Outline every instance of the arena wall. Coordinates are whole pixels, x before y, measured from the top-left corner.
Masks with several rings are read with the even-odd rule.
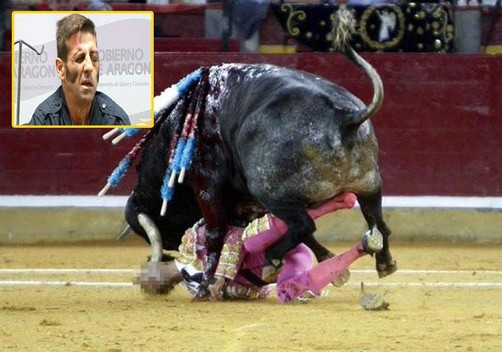
[[[376,67],[384,82],[385,96],[383,105],[373,120],[380,146],[381,167],[386,195],[498,196],[502,195],[502,60],[502,56],[476,55],[383,54],[364,54],[365,58]],[[2,52],[0,59],[3,93],[0,97],[0,166],[0,194],[94,194],[106,180],[107,176],[131,145],[127,142],[114,147],[100,139],[103,129],[11,129],[11,114],[10,55]],[[226,62],[265,62],[287,66],[319,74],[347,88],[368,103],[371,98],[372,90],[368,79],[341,55],[313,53],[290,55],[275,55],[204,53],[155,53],[155,92],[158,93],[198,67]],[[127,195],[135,178],[131,174],[114,194]]]
[[[373,121],[380,146],[380,161],[385,196],[422,196],[481,197],[495,198],[499,204],[502,190],[502,56],[478,55],[394,54],[368,54],[363,55],[381,74],[385,89],[385,97],[383,105]],[[4,93],[0,97],[0,195],[95,195],[106,182],[107,177],[119,161],[132,146],[131,141],[112,146],[101,139],[104,129],[11,129],[11,70],[9,53],[0,53],[0,86]],[[155,93],[158,93],[198,67],[229,62],[265,62],[313,72],[346,87],[366,102],[371,99],[372,90],[367,78],[341,55],[320,53],[272,55],[229,53],[155,53]],[[119,187],[108,193],[117,196],[125,196],[130,193],[134,182],[134,172],[130,172]],[[492,223],[486,224],[493,238],[500,238],[500,209],[495,206],[496,226]],[[0,209],[3,217],[2,222],[12,219],[5,208]],[[418,234],[425,229],[430,219],[421,219],[425,226],[412,230]],[[22,233],[19,229],[10,229],[10,235]],[[466,215],[456,212],[460,219]],[[5,229],[1,236],[8,236]],[[487,219],[480,219],[482,225]]]

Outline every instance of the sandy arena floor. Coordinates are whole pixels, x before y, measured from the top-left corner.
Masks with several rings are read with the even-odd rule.
[[[410,244],[393,245],[393,253],[400,270],[388,278],[379,280],[373,271],[374,260],[367,256],[355,264],[350,283],[342,288],[330,288],[328,295],[305,304],[281,305],[274,296],[261,301],[191,302],[191,298],[180,286],[169,296],[150,297],[143,294],[137,286],[130,286],[132,272],[146,257],[149,251],[146,245],[133,239],[121,243],[45,246],[0,246],[0,351],[316,351],[502,351],[502,273],[501,246],[475,246]],[[386,311],[365,311],[358,304],[362,280],[368,291],[384,294],[391,307]],[[31,271],[32,268],[45,269],[126,269],[121,271]],[[333,245],[334,251],[342,251],[349,243]]]

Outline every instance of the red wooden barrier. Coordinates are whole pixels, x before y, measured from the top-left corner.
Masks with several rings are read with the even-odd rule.
[[[154,40],[154,52],[223,52],[223,42],[221,39],[199,38],[179,38],[157,37]],[[234,38],[228,41],[228,52],[240,52],[240,42]]]
[[[385,88],[385,102],[373,120],[380,146],[381,171],[384,179],[384,194],[389,195],[427,195],[502,196],[502,56],[475,55],[397,54],[363,54],[374,65],[382,77]],[[105,130],[11,129],[11,116],[10,53],[0,53],[0,88],[3,93],[0,97],[0,194],[96,194],[106,181],[109,174],[133,143],[129,140],[114,147],[100,139]],[[159,92],[200,66],[231,62],[267,62],[305,70],[321,75],[344,86],[367,102],[371,99],[371,87],[367,78],[341,55],[312,53],[292,55],[265,55],[230,53],[155,53],[155,93]],[[121,186],[109,194],[127,195],[135,181],[133,169]]]

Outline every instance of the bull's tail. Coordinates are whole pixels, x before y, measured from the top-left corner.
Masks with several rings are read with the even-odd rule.
[[[351,119],[347,123],[348,125],[357,126],[363,123],[371,117],[380,107],[382,103],[384,94],[383,84],[379,75],[372,65],[365,60],[351,47],[350,42],[352,35],[355,31],[355,20],[351,12],[346,8],[348,7],[342,5],[335,15],[333,22],[333,28],[335,49],[344,53],[347,58],[363,69],[370,79],[372,84],[374,93],[371,103],[364,109],[353,115]]]

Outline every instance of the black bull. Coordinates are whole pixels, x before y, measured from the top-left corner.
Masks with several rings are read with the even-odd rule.
[[[206,285],[213,275],[219,256],[226,225],[253,217],[261,210],[266,209],[286,222],[289,231],[267,253],[268,263],[275,264],[300,242],[308,243],[321,261],[332,255],[314,240],[315,224],[305,211],[305,207],[324,201],[344,191],[355,193],[370,230],[375,227],[384,235],[384,248],[376,257],[376,269],[381,278],[396,271],[396,265],[390,253],[388,238],[390,231],[383,219],[381,205],[381,180],[377,162],[378,146],[369,118],[379,109],[383,96],[382,83],[376,71],[349,47],[344,53],[368,74],[374,87],[374,96],[368,107],[344,88],[309,73],[268,65],[231,64],[212,67],[205,70],[197,85],[173,107],[163,111],[165,120],[155,126],[143,150],[142,159],[137,168],[138,183],[128,202],[125,216],[132,229],[150,242],[145,226],[137,220],[140,213],[149,217],[160,234],[163,250],[177,249],[183,232],[203,215],[208,231],[206,241],[208,252],[206,278]],[[173,137],[179,134],[185,116],[195,104],[200,111],[197,127],[197,145],[185,183],[177,185],[165,216],[160,216],[161,201],[159,192],[172,148]]]

